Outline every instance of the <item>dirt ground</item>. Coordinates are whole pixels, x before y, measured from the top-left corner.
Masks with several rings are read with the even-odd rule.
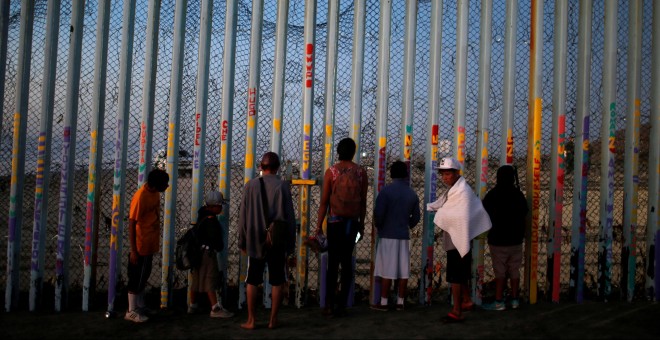
[[[237,313],[235,317],[228,319],[210,319],[207,313],[189,315],[185,314],[185,303],[176,303],[181,307],[160,311],[145,324],[136,324],[123,320],[123,312],[112,318],[105,318],[105,309],[100,305],[91,312],[69,311],[58,313],[50,311],[32,312],[23,309],[13,312],[0,312],[0,327],[3,339],[41,338],[45,339],[102,338],[125,339],[242,338],[460,338],[583,338],[640,339],[660,337],[660,303],[642,301],[630,303],[616,300],[608,302],[589,301],[579,304],[573,302],[524,304],[518,310],[494,311],[476,310],[465,314],[467,319],[461,324],[444,324],[441,320],[451,308],[446,302],[440,302],[428,307],[409,303],[404,311],[392,310],[385,312],[371,310],[364,301],[349,309],[346,317],[330,319],[322,316],[319,306],[309,306],[299,309],[292,306],[284,306],[280,313],[280,327],[273,330],[267,328],[269,310],[259,306],[257,310],[257,329],[249,331],[241,329],[239,325],[246,320],[247,311],[228,308]],[[157,306],[157,296],[153,297],[149,305]],[[126,307],[118,305],[117,311]]]

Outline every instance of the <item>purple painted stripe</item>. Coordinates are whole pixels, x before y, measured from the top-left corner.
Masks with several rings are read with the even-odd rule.
[[[310,134],[304,134],[303,137],[304,142],[303,143],[303,170],[301,176],[304,179],[309,179],[311,178],[310,153],[311,142],[311,138]]]
[[[61,171],[60,192],[59,210],[58,233],[57,248],[56,271],[57,276],[60,277],[64,271],[64,265],[63,261],[65,253],[65,241],[67,237],[66,233],[67,203],[70,199],[69,194],[69,171],[68,164],[71,153],[70,146],[71,139],[70,141],[71,126],[64,127],[63,138],[63,147]]]
[[[8,224],[9,234],[9,243],[13,243],[15,240],[16,219],[16,217],[14,216],[10,216]],[[8,256],[9,259],[13,258],[11,257],[13,256]]]

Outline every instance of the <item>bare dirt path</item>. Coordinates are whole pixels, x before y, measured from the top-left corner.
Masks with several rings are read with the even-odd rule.
[[[372,311],[365,303],[351,308],[347,317],[331,319],[321,316],[319,307],[307,307],[299,309],[286,305],[281,311],[279,329],[267,330],[268,311],[262,307],[258,308],[257,330],[243,330],[238,326],[246,319],[246,311],[240,311],[232,319],[209,319],[208,314],[188,315],[181,310],[173,311],[162,311],[145,324],[135,324],[122,319],[123,315],[113,319],[105,319],[103,311],[53,313],[55,312],[33,313],[22,311],[0,314],[0,326],[4,339],[42,338],[51,339],[91,338],[138,339],[201,338],[404,338],[590,338],[634,339],[658,338],[660,334],[660,304],[651,302],[587,302],[580,304],[565,302],[558,304],[543,302],[533,305],[523,304],[520,309],[499,312],[478,310],[466,314],[465,322],[458,324],[444,324],[439,320],[451,309],[445,304],[437,304],[429,307],[419,306],[410,306],[404,311]]]

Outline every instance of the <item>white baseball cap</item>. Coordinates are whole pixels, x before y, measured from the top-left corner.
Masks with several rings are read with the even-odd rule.
[[[446,157],[441,159],[440,164],[436,169],[441,170],[457,170],[461,171],[462,167],[459,161],[454,158],[448,157]]]
[[[222,193],[218,191],[209,191],[205,196],[205,201],[206,205],[222,205],[223,203],[227,203],[228,201],[224,199],[224,197]]]

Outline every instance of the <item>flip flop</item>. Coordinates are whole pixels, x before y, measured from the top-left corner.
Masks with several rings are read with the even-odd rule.
[[[443,323],[460,323],[464,321],[464,318],[458,316],[451,312],[450,312],[442,319]]]

